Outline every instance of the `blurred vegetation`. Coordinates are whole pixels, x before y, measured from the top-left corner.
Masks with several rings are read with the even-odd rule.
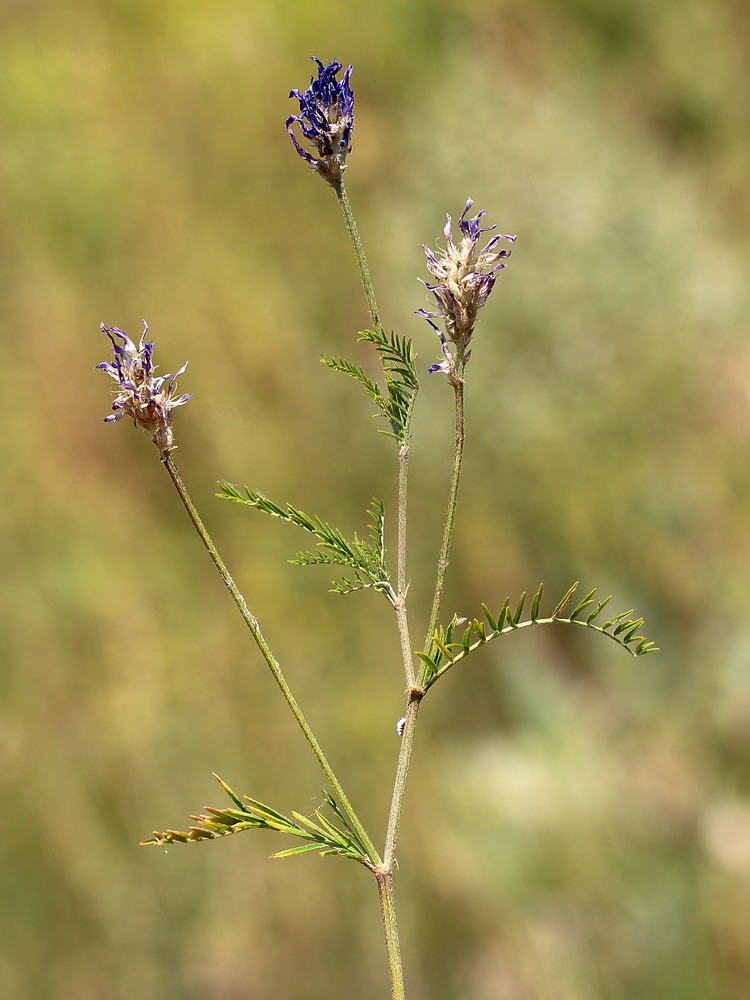
[[[745,1000],[750,978],[750,515],[750,349],[747,338],[750,193],[750,9],[739,0],[384,0],[380,3],[248,0],[6,0],[0,12],[0,266],[4,400],[0,678],[1,888],[0,995],[9,1000],[280,1000],[386,996],[387,981],[376,896],[364,870],[310,857],[267,862],[285,843],[265,832],[171,850],[137,849],[139,839],[221,799],[210,772],[285,812],[319,806],[321,776],[188,524],[147,437],[103,422],[110,390],[93,366],[108,355],[100,321],[137,333],[148,318],[163,372],[191,360],[181,385],[195,397],[176,417],[181,470],[363,817],[380,840],[398,746],[393,726],[403,707],[397,642],[387,608],[367,595],[329,596],[326,572],[287,565],[301,541],[292,530],[212,497],[217,478],[248,484],[326,517],[346,531],[363,530],[373,494],[394,511],[394,456],[354,386],[318,364],[323,352],[373,364],[355,334],[368,320],[335,199],[297,158],[283,129],[289,88],[307,85],[311,54],[353,63],[358,125],[347,178],[387,323],[416,338],[424,367],[436,356],[435,337],[412,313],[424,303],[422,243],[436,244],[447,212],[459,213],[468,195],[519,242],[478,327],[468,390],[469,447],[446,613],[474,613],[542,580],[556,593],[577,578],[641,612],[662,653],[637,662],[598,637],[555,629],[503,639],[445,677],[426,702],[402,832],[398,886],[402,942],[412,1000]],[[452,404],[443,379],[423,379],[413,446],[412,611],[416,633],[423,627],[447,484]]]

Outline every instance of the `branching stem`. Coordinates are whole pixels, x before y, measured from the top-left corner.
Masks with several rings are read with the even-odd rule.
[[[425,653],[429,652],[432,637],[438,625],[454,527],[462,465],[465,435],[463,369],[457,365],[456,379],[454,384],[455,404],[455,426],[454,457],[448,506],[437,570],[437,574],[431,614],[425,642]]]
[[[257,619],[252,615],[193,504],[183,480],[170,453],[164,453],[163,462],[191,520],[261,653],[271,671],[301,730],[319,762],[343,810],[352,824],[374,865],[380,864],[379,856],[367,833],[356,814],[302,712],[287,683],[280,666],[273,655],[262,633]]]
[[[412,743],[418,703],[410,700],[407,709],[406,721],[401,743],[393,803],[390,810],[385,852],[386,861],[376,876],[384,926],[393,1000],[404,1000],[405,995],[393,889],[393,860]],[[407,689],[411,690],[414,683],[414,669],[406,603],[406,550],[408,467],[409,451],[408,441],[402,441],[399,447],[397,564],[397,599],[394,605]],[[383,329],[363,245],[348,199],[343,179],[339,179],[335,191],[348,233],[352,243],[372,322],[376,332],[382,333]]]
[[[383,861],[385,868],[392,870],[394,863],[402,810],[415,733],[419,707],[423,693],[420,689],[410,689],[395,779],[387,830]]]
[[[399,448],[398,522],[397,545],[397,585],[398,595],[395,607],[407,688],[413,687],[414,682],[414,673],[412,649],[407,615],[406,600],[407,587],[406,568],[407,497],[409,449],[408,443],[402,443]]]
[[[392,888],[392,876],[404,798],[420,703],[425,690],[414,685],[414,669],[406,606],[406,520],[409,447],[404,441],[399,450],[398,552],[396,615],[408,692],[408,701],[388,821],[382,873],[376,873],[385,929],[394,1000],[402,1000],[404,991]],[[430,621],[425,640],[425,652],[429,651],[433,634],[438,624],[455,520],[464,444],[463,370],[459,363],[454,373],[455,407],[455,448],[448,507],[439,558]],[[335,191],[354,250],[372,321],[377,332],[382,332],[382,326],[364,250],[342,179],[338,180]]]
[[[398,598],[395,607],[407,688],[414,683],[414,673],[406,607],[406,523],[409,448],[408,443],[401,443],[399,449],[398,533],[397,552],[397,580]],[[352,243],[372,322],[376,331],[383,333],[382,325],[364,248],[342,178],[334,188],[348,233]]]
[[[437,576],[430,622],[425,640],[425,652],[429,651],[432,637],[438,622],[455,520],[465,438],[462,370],[458,368],[454,384],[455,398],[455,449],[448,506],[437,570]],[[409,696],[391,804],[384,853],[384,866],[391,871],[394,863],[402,810],[415,733],[419,707],[424,691],[421,687],[410,687]]]

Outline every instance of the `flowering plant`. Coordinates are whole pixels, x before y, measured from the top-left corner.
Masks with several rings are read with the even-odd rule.
[[[445,374],[454,398],[455,440],[445,520],[435,576],[431,613],[419,648],[415,650],[407,614],[408,584],[406,543],[411,422],[419,386],[418,372],[411,338],[387,332],[382,323],[363,247],[342,180],[354,129],[354,96],[350,85],[351,65],[340,79],[341,63],[315,61],[318,73],[305,91],[291,90],[300,111],[285,122],[297,153],[335,192],[358,263],[372,325],[359,336],[374,347],[382,366],[382,381],[375,381],[361,368],[342,358],[322,358],[325,364],[358,382],[376,405],[396,446],[398,465],[397,539],[394,569],[384,543],[385,506],[379,499],[371,503],[369,538],[348,538],[322,518],[270,500],[255,488],[220,484],[220,496],[297,526],[314,538],[314,547],[297,555],[298,564],[339,567],[344,574],[332,585],[337,595],[367,589],[384,596],[393,610],[406,689],[404,714],[396,726],[400,744],[384,847],[379,850],[368,833],[290,689],[279,664],[195,508],[174,461],[173,410],[189,401],[190,394],[176,395],[176,382],[186,366],[172,375],[155,376],[154,343],[146,340],[147,326],[137,347],[121,329],[102,327],[112,344],[113,360],[99,365],[114,381],[116,393],[108,423],[129,415],[136,426],[149,432],[187,512],[326,777],[324,803],[312,819],[297,812],[287,815],[250,797],[238,795],[219,778],[231,805],[205,808],[187,830],[155,832],[144,844],[182,843],[215,839],[251,829],[272,829],[298,841],[273,856],[281,857],[310,852],[356,860],[373,874],[381,906],[392,995],[397,1000],[405,995],[393,886],[401,815],[420,708],[431,687],[446,673],[489,642],[516,630],[545,625],[570,625],[604,635],[637,657],[656,649],[640,632],[643,621],[630,611],[607,617],[608,598],[597,600],[594,589],[580,596],[577,582],[543,615],[541,585],[528,602],[526,592],[513,602],[506,599],[495,614],[485,604],[477,617],[442,616],[443,594],[455,522],[465,440],[464,391],[479,310],[487,303],[501,271],[507,267],[511,251],[500,242],[515,242],[516,236],[495,234],[480,248],[483,234],[495,232],[495,225],[483,227],[484,209],[469,217],[474,202],[468,199],[457,223],[460,238],[456,243],[450,214],[444,228],[445,248],[435,251],[423,245],[432,281],[423,281],[436,302],[434,310],[416,309],[438,334],[442,356],[427,372]]]

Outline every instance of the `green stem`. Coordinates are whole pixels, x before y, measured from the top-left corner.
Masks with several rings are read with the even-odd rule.
[[[383,917],[393,1000],[404,1000],[405,995],[393,889],[393,871],[394,855],[419,703],[423,692],[414,693],[414,670],[406,604],[406,554],[407,498],[409,441],[401,441],[399,449],[398,526],[397,547],[397,599],[394,605],[409,698],[386,837],[385,858],[383,867],[375,872]],[[348,233],[352,243],[372,322],[376,332],[383,334],[383,329],[363,246],[342,178],[339,178],[335,191]]]
[[[429,651],[432,637],[438,622],[455,520],[465,437],[462,368],[457,368],[454,382],[455,400],[455,442],[453,468],[446,519],[437,570],[436,584],[429,626],[425,641],[425,652]],[[391,870],[394,862],[401,816],[413,745],[419,706],[424,693],[423,686],[410,687],[407,709],[391,803],[383,862],[386,869]]]
[[[393,1000],[404,1000],[405,994],[396,916],[392,874],[390,870],[379,869],[375,871],[383,919],[387,952],[391,979],[391,990]]]
[[[164,453],[163,462],[191,520],[214,564],[252,635],[254,640],[273,675],[297,722],[320,764],[342,808],[351,822],[374,865],[380,864],[379,856],[347,797],[305,718],[287,683],[280,667],[272,653],[262,633],[257,619],[250,613],[245,602],[193,504],[183,480],[170,453]]]
[[[372,321],[376,331],[382,332],[382,326],[364,249],[348,198],[342,177],[334,188],[341,209],[345,224],[353,246]]]
[[[455,430],[454,457],[448,506],[441,548],[438,561],[436,582],[430,619],[425,641],[425,653],[429,652],[433,635],[438,625],[454,527],[463,456],[465,433],[464,410],[464,388],[462,368],[457,367],[454,385],[455,401]]]
[[[412,650],[408,621],[406,603],[407,584],[406,579],[406,543],[407,521],[407,497],[409,444],[400,444],[399,451],[398,521],[397,546],[397,600],[394,606],[399,634],[407,688],[411,688],[414,683],[414,674]]]
[[[407,688],[414,684],[414,671],[406,608],[406,521],[408,466],[409,450],[408,443],[401,443],[399,449],[398,545],[397,554],[397,601],[395,607]],[[334,188],[348,233],[352,243],[372,322],[377,332],[383,333],[382,325],[364,248],[350,204],[342,177],[340,177]],[[388,374],[384,363],[384,372]]]
[[[382,865],[390,872],[393,867],[405,792],[415,735],[419,706],[424,692],[420,689],[410,688],[408,701],[391,803]]]

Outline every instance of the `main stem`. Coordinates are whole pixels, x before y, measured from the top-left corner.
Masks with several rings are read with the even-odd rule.
[[[408,691],[408,702],[389,816],[383,860],[383,875],[376,873],[386,934],[386,941],[391,971],[392,989],[394,1000],[403,998],[403,982],[392,886],[392,876],[406,786],[413,747],[419,708],[424,692],[423,688],[412,685]],[[455,438],[454,457],[448,506],[437,570],[437,576],[429,627],[425,641],[425,652],[429,651],[432,636],[438,623],[456,514],[465,436],[462,369],[458,369],[455,384]]]
[[[454,527],[461,473],[465,435],[462,370],[458,369],[454,383],[455,399],[455,436],[454,457],[448,506],[437,570],[436,583],[429,626],[425,640],[425,652],[429,652],[432,636],[438,623]],[[409,688],[409,698],[390,810],[383,861],[385,867],[391,871],[394,861],[406,784],[408,775],[419,708],[425,690],[420,685]]]
[[[170,453],[164,453],[163,462],[194,526],[238,609],[263,657],[268,665],[301,730],[319,762],[342,808],[351,822],[374,865],[379,865],[380,857],[355,812],[303,714],[286,681],[282,671],[271,651],[262,633],[257,619],[252,615],[193,504],[183,480]]]
[[[414,684],[414,671],[406,607],[406,520],[409,448],[408,443],[401,443],[399,449],[398,531],[397,554],[397,600],[395,608],[407,689]],[[341,176],[334,188],[348,233],[353,247],[372,322],[376,330],[382,333],[383,329],[364,248],[348,198],[343,180]]]
[[[376,878],[382,913],[391,980],[392,1000],[404,1000],[405,994],[400,947],[396,918],[392,871],[383,868],[376,871]]]
[[[408,699],[387,830],[382,869],[375,871],[383,916],[394,1000],[403,1000],[404,990],[392,884],[392,876],[401,816],[419,709],[424,689],[414,684],[414,672],[406,609],[406,501],[409,446],[403,443],[399,451],[398,569],[396,614],[406,678]],[[458,361],[452,381],[455,393],[455,448],[448,507],[439,558],[430,620],[425,640],[425,652],[429,651],[434,633],[438,625],[455,520],[464,446],[463,365]],[[349,202],[343,181],[340,177],[334,188],[354,250],[373,325],[378,333],[383,330],[361,238]]]
[[[407,688],[409,697],[396,778],[396,786],[401,792],[396,812],[396,832],[404,792],[419,701],[421,697],[414,699],[414,670],[406,604],[406,542],[409,445],[403,441],[399,448],[398,523],[397,548],[397,597],[395,609]],[[390,833],[395,810],[392,803],[384,864],[375,871],[383,920],[393,1000],[405,1000],[403,973],[393,890],[393,853],[395,849],[395,834]],[[383,329],[364,249],[342,178],[339,178],[335,191],[348,233],[352,243],[373,326],[381,334]]]

